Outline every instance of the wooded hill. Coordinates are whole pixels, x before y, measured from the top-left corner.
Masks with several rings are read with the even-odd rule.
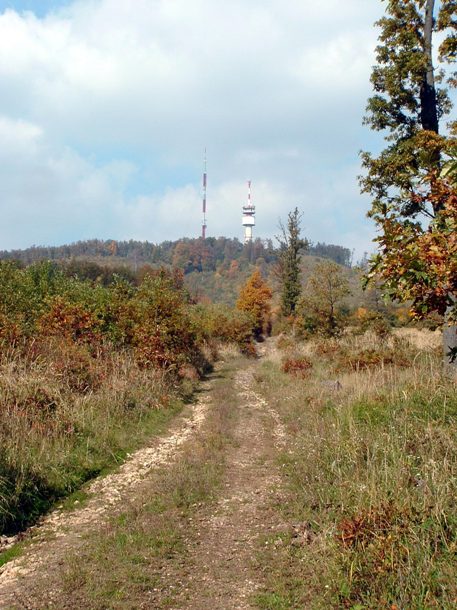
[[[118,262],[126,262],[133,266],[142,264],[169,265],[180,268],[187,274],[192,272],[215,271],[222,265],[229,266],[233,261],[246,262],[253,264],[269,263],[276,260],[275,246],[271,240],[256,239],[251,244],[245,245],[235,238],[211,237],[204,240],[184,238],[176,241],[165,241],[159,244],[132,240],[126,241],[102,240],[94,239],[61,246],[33,246],[26,249],[6,251],[0,251],[0,259],[9,260],[17,260],[27,264],[43,260],[56,260],[76,258],[112,260]],[[351,266],[352,254],[349,249],[341,246],[319,242],[310,246],[308,254],[331,259],[344,266]]]
[[[205,240],[184,238],[176,241],[167,241],[157,244],[132,240],[127,241],[97,240],[80,241],[69,245],[46,247],[33,246],[22,250],[0,251],[0,260],[16,260],[25,265],[44,260],[56,261],[63,264],[68,275],[96,281],[108,286],[115,274],[132,281],[145,265],[156,267],[164,266],[177,268],[183,271],[187,288],[195,298],[234,305],[240,288],[255,267],[259,267],[268,281],[274,283],[274,268],[277,261],[277,250],[272,240],[255,239],[251,244],[245,245],[235,238],[211,237]],[[330,259],[349,269],[352,262],[352,254],[350,250],[341,246],[319,242],[311,245],[304,259],[305,267],[313,267],[313,259],[317,257]]]

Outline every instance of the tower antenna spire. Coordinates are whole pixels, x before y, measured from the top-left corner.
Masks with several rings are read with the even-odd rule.
[[[206,212],[207,190],[207,155],[206,148],[205,146],[204,155],[204,162],[203,181],[203,185],[202,208],[203,217],[202,226],[202,239],[205,240],[206,238],[207,221],[206,216]]]

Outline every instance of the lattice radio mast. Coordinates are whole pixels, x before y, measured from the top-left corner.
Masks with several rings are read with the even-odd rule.
[[[207,221],[206,216],[206,212],[207,190],[207,160],[206,149],[205,147],[204,160],[203,183],[202,209],[203,216],[202,227],[202,239],[205,240],[206,238]]]

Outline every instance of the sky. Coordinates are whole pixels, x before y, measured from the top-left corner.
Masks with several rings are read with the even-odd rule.
[[[57,245],[90,238],[162,241],[201,235],[201,178],[205,146],[207,150],[208,192],[208,236],[242,237],[241,210],[247,196],[246,180],[252,180],[252,197],[257,209],[255,237],[270,238],[278,234],[278,222],[297,206],[302,213],[303,232],[312,242],[323,241],[354,249],[356,258],[373,249],[374,225],[366,216],[370,200],[360,195],[357,180],[360,169],[359,151],[379,149],[380,138],[361,123],[370,89],[369,80],[378,33],[372,24],[382,15],[384,4],[379,0],[230,0],[36,0],[0,0],[0,249],[24,248],[33,245]]]

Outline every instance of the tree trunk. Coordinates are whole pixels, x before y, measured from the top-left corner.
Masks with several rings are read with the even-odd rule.
[[[421,111],[421,124],[424,130],[428,130],[437,133],[439,128],[438,124],[437,105],[432,52],[433,18],[433,13],[435,0],[427,0],[425,10],[424,33],[424,50],[427,60],[427,69],[420,89]]]
[[[438,133],[439,129],[437,109],[437,105],[432,50],[433,22],[433,15],[435,0],[426,0],[425,10],[424,31],[424,52],[427,58],[427,70],[422,83],[420,91],[421,109],[421,124],[423,129]],[[449,312],[451,308],[449,308],[445,317],[445,323],[443,327],[443,361],[445,373],[453,376],[457,376],[457,360],[452,362],[449,354],[451,349],[457,348],[457,326],[454,324],[448,325]],[[433,160],[438,167],[440,161],[440,154],[438,151]],[[440,207],[434,205],[434,213],[440,212]]]
[[[443,365],[445,374],[457,380],[457,357],[453,362],[449,351],[457,349],[457,326],[454,324],[448,324],[448,321],[451,310],[450,306],[446,312],[445,323],[443,327]]]

